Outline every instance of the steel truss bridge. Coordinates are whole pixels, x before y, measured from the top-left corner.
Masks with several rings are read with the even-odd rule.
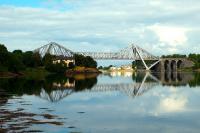
[[[132,44],[125,48],[116,52],[74,52],[54,42],[52,42],[50,43],[45,45],[41,47],[34,50],[33,52],[38,53],[43,57],[47,54],[49,54],[66,58],[71,59],[73,58],[75,54],[80,54],[85,56],[89,56],[97,60],[108,60],[106,59],[113,60],[141,60],[147,71],[148,70],[149,70],[159,62],[160,62],[160,58],[156,56],[153,55],[147,51],[140,47],[136,45]],[[149,60],[156,61],[148,66],[145,61],[147,60]]]
[[[146,73],[141,82],[126,83],[108,84],[99,84],[95,85],[90,89],[86,88],[86,89],[81,91],[82,93],[87,92],[85,93],[100,92],[121,92],[126,95],[132,98],[139,96],[140,96],[147,91],[151,89],[155,86],[159,84],[160,81],[155,77],[149,73]],[[56,88],[58,89],[52,91],[49,93],[44,90],[46,89],[42,89],[39,96],[41,98],[51,102],[57,102],[70,95],[74,93],[78,93],[72,88],[74,87],[68,87],[70,88],[60,86],[60,88]],[[148,78],[150,78],[153,80],[150,82],[146,82],[147,77]]]

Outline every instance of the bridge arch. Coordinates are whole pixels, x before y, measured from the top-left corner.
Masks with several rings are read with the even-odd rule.
[[[180,69],[182,67],[183,63],[183,61],[182,60],[178,60],[177,63],[177,68]]]
[[[176,81],[177,77],[175,72],[171,72],[171,81]]]
[[[175,60],[172,60],[170,64],[171,70],[172,71],[176,71],[177,65]]]
[[[170,63],[169,60],[165,60],[164,65],[165,71],[169,71],[170,67]]]

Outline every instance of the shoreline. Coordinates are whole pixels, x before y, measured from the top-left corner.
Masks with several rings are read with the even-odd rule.
[[[96,68],[82,67],[75,67],[75,68],[67,70],[66,70],[65,74],[81,74],[94,73],[100,73],[98,74],[103,73]]]
[[[20,72],[16,73],[12,72],[0,72],[0,78],[13,78],[28,77],[35,78],[39,77],[42,78],[46,76],[51,74],[55,74],[56,73],[51,73],[46,70],[42,68],[38,68],[30,69],[28,68],[27,70]],[[70,77],[74,75],[80,74],[84,75],[91,74],[96,74],[94,75],[103,73],[118,72],[135,72],[138,70],[128,71],[124,70],[118,71],[102,70],[100,70],[96,68],[90,68],[80,67],[76,67],[76,68],[68,70],[67,69],[65,73],[64,74],[65,76],[69,76]],[[200,73],[200,69],[193,69],[195,70],[189,69],[191,70],[182,70],[177,72],[191,72]]]

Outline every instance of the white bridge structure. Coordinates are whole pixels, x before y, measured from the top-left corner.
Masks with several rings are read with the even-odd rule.
[[[149,70],[158,63],[159,63],[160,59],[159,57],[153,55],[147,51],[136,45],[132,44],[125,48],[116,52],[74,52],[54,42],[52,42],[50,43],[45,45],[41,47],[34,50],[33,52],[38,53],[43,57],[47,54],[49,54],[66,58],[67,59],[73,59],[74,55],[76,54],[80,54],[85,56],[89,56],[97,60],[108,60],[106,59],[113,60],[141,60],[147,71],[148,70]],[[145,61],[147,60],[150,60],[155,61],[155,62],[148,66]]]
[[[160,81],[155,77],[149,73],[146,73],[141,82],[123,83],[119,83],[113,84],[115,83],[110,84],[106,83],[107,84],[98,84],[98,83],[91,88],[92,89],[86,88],[80,92],[82,93],[86,93],[99,92],[121,92],[126,95],[132,98],[139,96],[140,96],[147,91],[158,85]],[[77,93],[74,88],[70,86],[69,88],[67,87],[60,86],[58,89],[56,86],[56,90],[53,90],[49,93],[44,90],[46,89],[42,89],[39,96],[41,98],[51,102],[57,102],[70,95],[74,93]],[[149,78],[153,80],[150,82],[146,82],[146,79]]]

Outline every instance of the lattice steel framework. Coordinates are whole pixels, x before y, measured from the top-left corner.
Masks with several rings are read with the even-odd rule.
[[[39,48],[35,50],[34,51],[34,52],[38,52],[43,58],[45,54],[49,54],[59,56],[63,56],[67,58],[73,58],[74,54],[80,54],[86,56],[90,56],[95,59],[100,60],[107,60],[105,59],[114,60],[141,60],[147,71],[148,70],[149,70],[154,66],[160,61],[159,57],[155,56],[151,54],[147,51],[138,46],[133,44],[117,52],[73,52],[70,50],[54,42],[52,42]],[[145,61],[146,60],[154,60],[155,62],[149,66],[148,67]]]
[[[103,59],[103,60],[107,59],[111,60],[109,59],[124,60],[140,60],[141,56],[144,60],[157,60],[160,58],[151,54],[145,50],[136,45],[133,44],[131,45],[130,46],[123,49],[117,52],[74,52],[77,54],[81,54],[85,56],[90,56],[94,58],[95,59],[99,59],[99,60]],[[139,55],[140,53],[140,57]]]
[[[68,58],[72,58],[74,54],[72,51],[54,42],[52,42],[50,43],[45,45],[41,47],[34,50],[33,52],[37,53],[35,52],[37,52],[43,57],[47,54],[49,54],[57,56],[63,56]]]

